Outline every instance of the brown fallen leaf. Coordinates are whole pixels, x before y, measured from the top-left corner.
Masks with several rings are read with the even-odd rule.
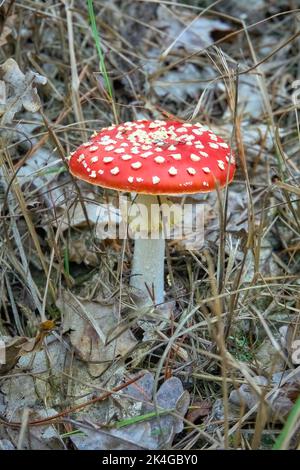
[[[0,375],[2,375],[6,373],[14,367],[17,363],[20,356],[20,348],[28,339],[25,337],[20,337],[18,336],[13,338],[6,341],[5,342],[5,362],[4,364],[0,364]]]
[[[96,377],[102,374],[109,366],[114,359],[119,357],[123,357],[133,349],[137,343],[133,335],[130,330],[119,329],[118,310],[118,306],[114,304],[104,304],[90,301],[80,300],[67,291],[63,291],[61,296],[56,303],[57,307],[61,310],[63,317],[63,333],[69,332],[71,342],[80,358],[88,363],[89,372],[92,376]],[[113,338],[110,337],[113,331]]]
[[[47,335],[52,332],[52,331],[55,327],[55,322],[52,320],[46,320],[39,325],[39,329],[35,338],[26,338],[26,340],[20,347],[19,356],[22,356],[30,352],[36,351],[41,349],[44,340]]]
[[[290,369],[284,372],[277,372],[273,374],[270,380],[263,376],[258,376],[254,377],[255,384],[261,386],[261,393],[265,400],[269,404],[268,415],[268,420],[274,422],[287,416],[293,407],[295,402],[299,395],[300,387],[300,377],[299,373],[294,375],[295,376],[286,381],[286,376],[292,373]],[[261,397],[259,397],[251,387],[250,384],[242,384],[238,390],[234,390],[230,393],[229,400],[232,403],[237,406],[245,406],[249,410],[257,405],[261,401]]]
[[[2,47],[7,43],[7,39],[11,34],[12,33],[15,26],[16,18],[17,20],[17,15],[11,15],[5,19],[5,22],[3,28],[1,28],[0,41],[0,47]]]
[[[171,447],[176,434],[181,433],[184,427],[183,418],[187,411],[190,400],[189,394],[184,388],[179,378],[173,377],[164,382],[155,395],[155,405],[153,401],[153,394],[154,376],[148,371],[142,378],[122,390],[117,399],[123,404],[123,409],[127,416],[117,423],[109,423],[109,426],[93,422],[86,415],[84,420],[71,422],[77,429],[83,432],[82,436],[71,435],[71,440],[78,450],[116,450],[167,449]],[[126,405],[131,402],[135,405],[131,407]]]

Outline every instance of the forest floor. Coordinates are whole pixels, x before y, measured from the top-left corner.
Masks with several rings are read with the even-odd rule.
[[[294,449],[300,447],[300,183],[300,135],[298,111],[300,100],[300,10],[294,0],[215,1],[71,0],[54,1],[6,0],[0,9],[0,449]],[[133,240],[104,239],[109,215],[98,207],[109,204],[120,218],[115,193],[70,177],[66,158],[95,131],[114,123],[142,119],[171,119],[187,122],[202,122],[231,144],[239,165],[233,182],[226,191],[190,196],[189,202],[205,204],[204,245],[195,251],[182,242],[171,239],[167,244],[165,268],[166,304],[148,311],[138,308],[129,283],[133,249]]]

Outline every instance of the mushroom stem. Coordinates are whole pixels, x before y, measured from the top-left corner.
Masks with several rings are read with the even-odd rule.
[[[164,300],[164,267],[165,245],[165,240],[160,223],[159,203],[156,196],[142,194],[137,196],[136,202],[140,208],[140,214],[143,224],[146,224],[147,230],[142,234],[141,238],[136,238],[135,242],[130,285],[135,288],[139,289],[145,296],[145,304],[161,304]]]

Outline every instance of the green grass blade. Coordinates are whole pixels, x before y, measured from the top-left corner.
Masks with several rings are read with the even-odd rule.
[[[70,276],[70,272],[69,257],[69,251],[67,247],[66,247],[63,254],[64,256],[64,270],[66,275],[69,276]]]
[[[114,427],[119,428],[127,426],[152,419],[157,417],[160,416],[165,415],[173,411],[174,410],[163,410],[159,411],[155,411],[147,413],[146,414],[133,417],[122,420],[114,424]]]

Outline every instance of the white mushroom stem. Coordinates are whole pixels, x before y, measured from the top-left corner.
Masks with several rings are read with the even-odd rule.
[[[144,295],[145,299],[145,304],[161,304],[164,300],[164,270],[165,240],[163,230],[160,223],[159,202],[157,197],[152,195],[139,194],[134,202],[141,208],[139,220],[141,232],[144,228],[144,233],[141,233],[141,237],[135,239],[134,253],[133,257],[132,270],[130,285],[135,288],[139,289]],[[150,237],[154,235],[155,239]]]

